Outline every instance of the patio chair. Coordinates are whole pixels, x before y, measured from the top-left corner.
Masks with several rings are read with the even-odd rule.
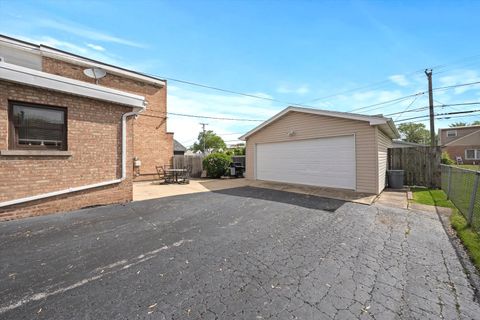
[[[159,177],[159,179],[164,181],[164,183],[169,183],[173,182],[173,175],[170,173],[166,172],[162,166],[156,166],[157,173]]]
[[[189,184],[190,176],[191,167],[187,167],[185,168],[185,172],[182,172],[180,176],[178,177],[179,181],[180,182],[185,184]]]

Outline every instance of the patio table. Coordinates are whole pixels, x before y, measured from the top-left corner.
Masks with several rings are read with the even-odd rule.
[[[175,182],[178,183],[178,177],[180,174],[185,175],[185,174],[187,171],[187,169],[176,169],[173,168],[169,169],[165,169],[163,170],[167,173],[171,173],[173,175],[174,179]]]

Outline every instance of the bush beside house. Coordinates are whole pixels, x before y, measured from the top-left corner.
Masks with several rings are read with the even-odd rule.
[[[219,178],[224,175],[225,175],[228,169],[231,162],[231,157],[223,153],[213,153],[203,158],[203,167],[206,171],[208,177],[213,178]]]
[[[446,165],[450,165],[455,164],[455,161],[451,159],[449,154],[445,151],[444,150],[441,154],[441,163]]]

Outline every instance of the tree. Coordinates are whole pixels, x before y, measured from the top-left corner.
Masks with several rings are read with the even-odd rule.
[[[460,127],[467,126],[467,123],[463,122],[455,122],[450,124],[449,123],[449,127]]]
[[[213,151],[217,151],[226,149],[226,145],[222,138],[214,133],[211,129],[207,131],[205,131],[205,135],[202,130],[198,135],[198,141],[194,143],[191,149],[195,152],[199,151],[211,153]],[[205,146],[205,151],[204,149]]]
[[[426,129],[424,123],[419,123],[409,122],[407,123],[403,123],[398,126],[398,130],[402,133],[403,138],[402,140],[415,143],[419,143],[430,144],[430,132]]]
[[[480,120],[475,120],[477,121],[472,122],[471,125],[480,125]]]

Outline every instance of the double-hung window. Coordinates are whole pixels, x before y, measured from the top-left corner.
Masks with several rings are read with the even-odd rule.
[[[40,150],[45,149],[52,150],[67,150],[67,136],[66,113],[66,108],[55,107],[18,102],[10,102],[9,107],[9,116],[10,130],[9,137],[10,149],[31,149]]]
[[[466,149],[465,152],[465,159],[468,160],[480,160],[480,149]]]

